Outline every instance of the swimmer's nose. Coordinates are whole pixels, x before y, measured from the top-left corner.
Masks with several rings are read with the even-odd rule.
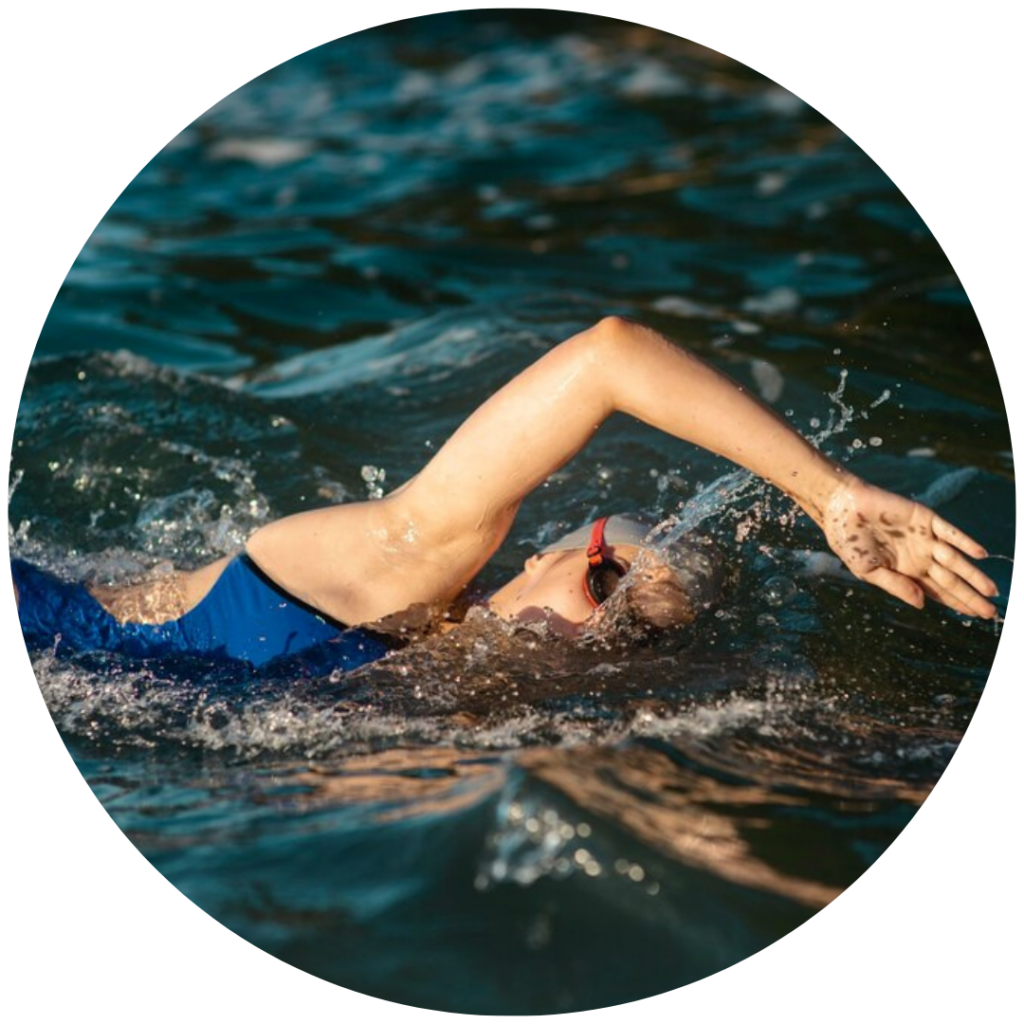
[[[535,572],[539,565],[541,560],[541,556],[539,553],[531,556],[524,563],[524,571],[527,573],[531,573]]]

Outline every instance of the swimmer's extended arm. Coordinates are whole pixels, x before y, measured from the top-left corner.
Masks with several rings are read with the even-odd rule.
[[[831,547],[855,575],[918,607],[925,594],[965,614],[992,616],[996,610],[983,595],[995,595],[995,585],[963,556],[984,557],[982,547],[922,505],[867,484],[817,451],[785,422],[735,382],[649,328],[612,316],[550,351],[493,396],[468,419],[415,479],[390,498],[392,510],[427,542],[448,547],[474,574],[505,536],[522,499],[583,448],[603,421],[616,410],[631,415],[665,432],[723,456],[761,476],[791,496],[823,530]]]

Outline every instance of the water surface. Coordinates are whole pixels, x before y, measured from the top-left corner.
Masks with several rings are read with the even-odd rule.
[[[254,528],[285,513],[366,496],[409,478],[479,402],[558,341],[610,312],[633,316],[666,332],[738,378],[863,476],[928,501],[999,555],[1013,556],[1013,471],[1006,417],[990,355],[968,300],[936,241],[886,175],[842,133],[786,90],[712,51],[628,24],[568,14],[480,12],[420,19],[339,40],[280,66],[224,99],[169,144],[128,186],[84,247],[53,306],[26,382],[14,445],[10,513],[12,550],[72,577],[121,580],[170,562],[188,568],[237,549]],[[38,653],[33,664],[54,719],[95,794],[144,855],[198,905],[251,941],[303,969],[358,990],[422,1006],[489,1014],[550,1012],[608,1005],[676,987],[732,964],[790,931],[857,879],[901,832],[949,762],[977,704],[998,642],[998,626],[906,608],[838,571],[811,524],[724,462],[620,417],[528,502],[480,587],[500,584],[540,545],[603,510],[642,509],[665,520],[695,506],[729,552],[729,580],[718,606],[693,629],[638,647],[613,638],[580,647],[479,622],[342,678],[284,670],[263,677],[202,664]],[[985,564],[1006,594],[1010,561]]]

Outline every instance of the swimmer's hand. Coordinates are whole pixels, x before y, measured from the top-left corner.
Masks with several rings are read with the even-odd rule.
[[[849,476],[838,485],[826,507],[822,527],[830,546],[856,577],[877,586],[911,606],[923,608],[926,595],[964,615],[994,618],[997,610],[988,598],[998,596],[997,586],[965,556],[984,559],[988,554],[980,544],[921,504]]]

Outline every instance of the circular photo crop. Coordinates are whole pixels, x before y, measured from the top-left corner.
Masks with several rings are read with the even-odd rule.
[[[282,64],[224,98],[165,146],[124,190],[84,246],[53,305],[27,375],[14,438],[9,501],[11,563],[22,629],[49,712],[95,795],[145,858],[199,907],[251,944],[339,986],[417,1007],[480,1014],[545,1014],[605,1007],[675,989],[737,963],[793,930],[849,887],[896,839],[948,765],[979,701],[998,643],[1013,555],[1014,483],[1008,426],[994,365],[969,300],[935,238],[885,173],[838,129],[794,94],[718,52],[630,22],[541,10],[481,10],[414,18],[336,40]]]

